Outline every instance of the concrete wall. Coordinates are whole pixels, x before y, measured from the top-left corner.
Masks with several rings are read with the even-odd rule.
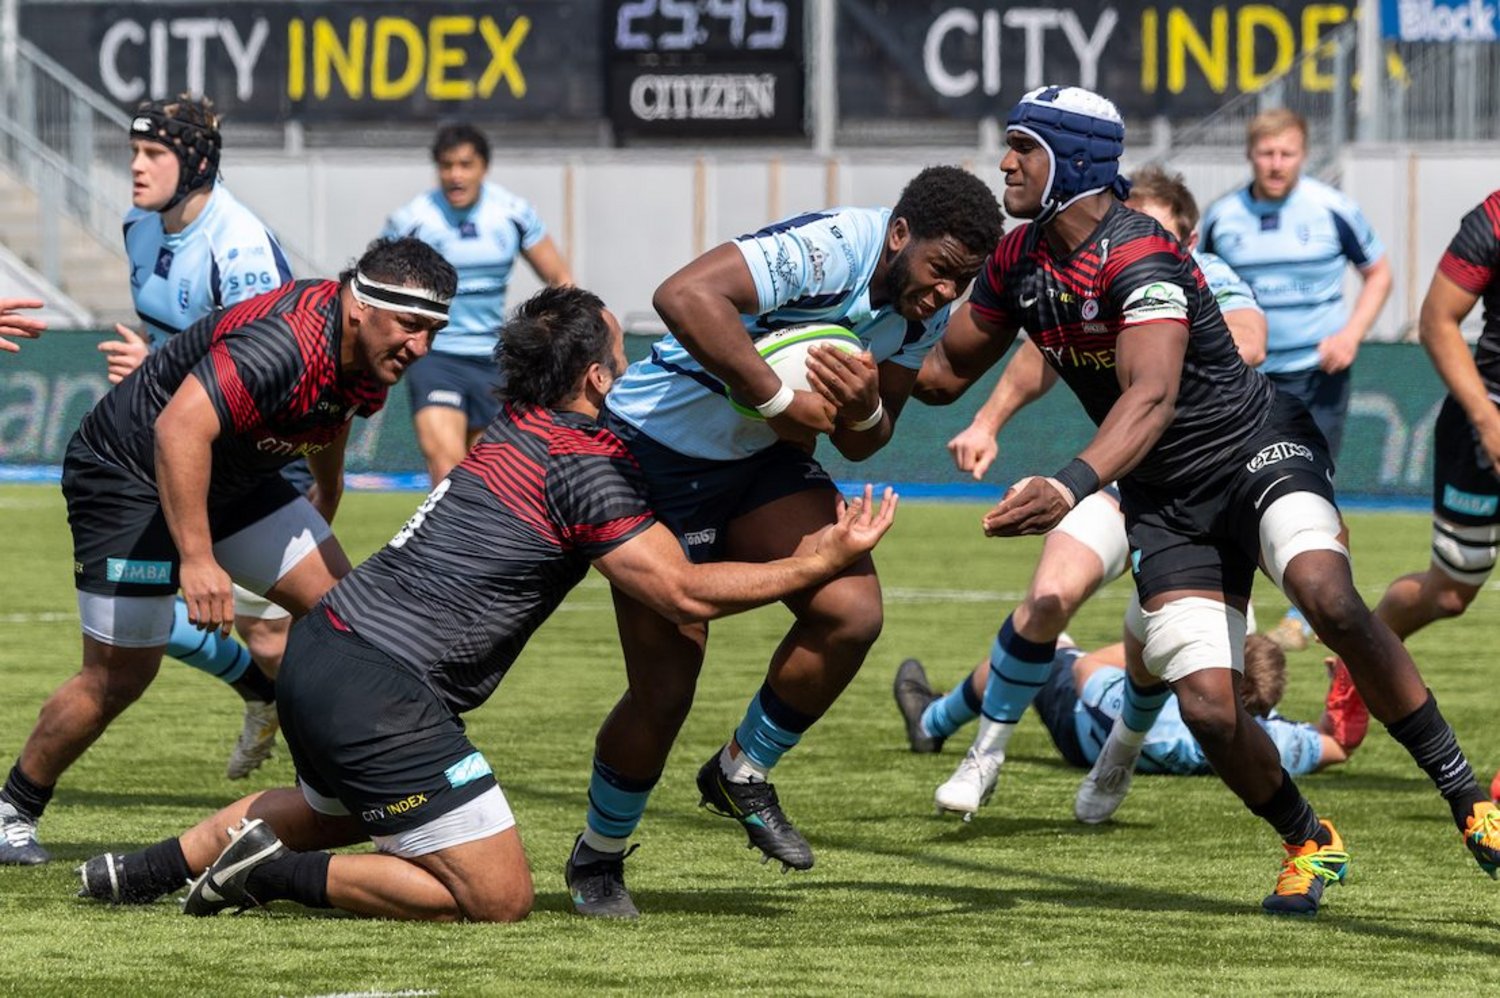
[[[933,163],[958,163],[977,170],[998,189],[1001,181],[994,152],[928,149],[846,153],[827,161],[808,155],[768,158],[735,153],[645,152],[497,153],[491,177],[532,200],[573,269],[577,281],[601,294],[633,330],[654,328],[651,294],[661,280],[704,249],[787,214],[839,204],[890,204],[913,172]],[[299,270],[332,273],[352,259],[378,233],[388,212],[434,182],[425,148],[382,151],[235,152],[226,155],[225,180],[302,258]],[[1500,184],[1500,145],[1470,147],[1350,146],[1341,161],[1342,186],[1361,204],[1389,250],[1395,277],[1394,293],[1375,331],[1379,339],[1397,339],[1408,332],[1436,263],[1462,215]],[[1204,204],[1246,179],[1245,165],[1237,153],[1188,153],[1175,160]],[[538,286],[525,267],[519,269],[510,300],[517,301]]]

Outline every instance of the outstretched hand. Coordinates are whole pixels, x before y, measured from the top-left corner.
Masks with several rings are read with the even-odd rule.
[[[948,441],[946,446],[958,470],[972,473],[973,480],[980,481],[998,455],[998,445],[995,433],[976,424],[972,424]]]
[[[829,561],[836,571],[842,571],[875,547],[892,525],[900,497],[889,487],[885,488],[878,509],[874,501],[872,484],[865,484],[862,496],[847,502],[840,500],[839,519],[820,538],[815,552]]]
[[[121,337],[121,341],[105,341],[99,344],[97,349],[106,355],[107,363],[107,377],[111,384],[117,384],[140,366],[149,352],[149,345],[145,338],[130,327],[117,323],[115,331]]]
[[[11,352],[18,352],[21,346],[6,337],[13,337],[19,339],[35,339],[48,327],[44,319],[16,314],[17,310],[30,309],[39,309],[45,306],[43,301],[35,299],[0,298],[0,351]]]
[[[1000,502],[981,520],[985,536],[1020,536],[1046,533],[1066,516],[1075,504],[1066,489],[1051,477],[1032,476],[1020,480],[1009,488]]]

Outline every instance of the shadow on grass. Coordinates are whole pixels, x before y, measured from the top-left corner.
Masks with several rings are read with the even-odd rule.
[[[158,807],[164,808],[177,807],[203,811],[205,817],[247,794],[261,788],[247,787],[239,792],[228,786],[222,794],[165,793],[152,791],[127,792],[68,789],[60,791],[53,806],[77,806],[111,808]]]

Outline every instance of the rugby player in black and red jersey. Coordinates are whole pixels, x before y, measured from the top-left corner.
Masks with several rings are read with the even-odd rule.
[[[641,471],[620,440],[597,423],[605,395],[625,366],[620,326],[593,294],[568,286],[540,292],[520,308],[505,330],[506,404],[467,456],[437,487],[388,545],[359,567],[293,628],[277,686],[278,711],[301,785],[250,795],[185,833],[136,853],[97,856],[82,866],[83,896],[129,904],[151,901],[196,875],[185,909],[194,916],[284,899],[376,917],[435,920],[515,921],[530,912],[533,881],[510,807],[484,755],[467,738],[460,716],[487,701],[535,631],[593,565],[614,585],[664,617],[684,624],[735,613],[825,582],[865,556],[891,525],[897,501],[888,489],[878,514],[868,485],[862,498],[847,505],[811,551],[762,563],[690,564],[677,537],[649,511]],[[593,916],[635,917],[621,874],[623,858],[580,861],[576,849],[565,874],[575,905]],[[373,839],[375,854],[333,856],[318,849]]]
[[[1458,616],[1468,608],[1495,567],[1500,535],[1500,370],[1500,191],[1494,192],[1465,216],[1438,266],[1420,310],[1419,336],[1449,392],[1434,428],[1433,536],[1429,569],[1397,579],[1387,589],[1375,612],[1403,639],[1435,620]],[[1472,354],[1459,327],[1482,296],[1484,303],[1484,328]]]
[[[81,670],[51,695],[0,792],[0,863],[34,865],[51,858],[36,839],[36,826],[60,776],[154,680],[170,634],[179,584],[193,624],[227,634],[235,613],[231,579],[298,615],[305,613],[350,566],[329,525],[341,496],[344,450],[354,416],[376,413],[406,367],[426,353],[457,285],[454,270],[437,252],[415,238],[377,242],[339,280],[301,280],[206,317],[172,339],[91,408],[66,449],[62,481],[74,543],[74,571],[83,636]],[[281,467],[305,455],[316,480],[309,499],[279,476]]]
[[[1242,707],[1238,691],[1247,602],[1258,563],[1344,660],[1368,706],[1438,786],[1473,856],[1492,876],[1500,866],[1500,821],[1400,640],[1368,610],[1354,587],[1331,482],[1333,469],[1324,440],[1304,408],[1242,362],[1204,279],[1184,248],[1152,219],[1122,206],[1129,185],[1117,175],[1125,129],[1112,103],[1080,88],[1043,87],[1030,92],[1015,107],[1007,122],[1004,203],[1009,215],[1032,220],[1005,235],[977,281],[973,295],[924,364],[917,397],[938,403],[956,397],[1001,356],[1023,327],[1079,399],[1099,430],[1081,454],[1052,476],[1022,479],[983,520],[986,535],[1043,534],[1104,481],[1119,480],[1138,600],[1126,617],[1135,655],[1177,694],[1185,720],[1226,785],[1283,837],[1287,854],[1275,890],[1262,904],[1271,913],[1315,915],[1326,884],[1343,878],[1349,857],[1331,823],[1321,820],[1280,764],[1273,745]],[[1141,733],[1117,722],[1074,807],[1081,821],[1104,821],[1121,804],[1140,748]]]

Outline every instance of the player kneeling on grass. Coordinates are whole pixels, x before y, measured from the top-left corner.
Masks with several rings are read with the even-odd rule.
[[[438,252],[416,239],[378,240],[340,280],[301,280],[224,310],[212,312],[159,348],[89,411],[66,449],[61,482],[73,538],[75,580],[83,643],[81,668],[49,697],[0,791],[0,865],[37,865],[50,860],[35,831],[61,776],[154,681],[174,626],[174,598],[180,586],[193,625],[226,636],[234,617],[233,581],[300,617],[349,569],[349,561],[330,528],[342,492],[345,445],[355,416],[376,413],[408,364],[425,353],[435,330],[442,326],[458,280]],[[306,455],[315,484],[305,497],[279,474],[284,465]]]
[[[392,541],[339,585],[293,630],[277,687],[278,709],[301,786],[249,795],[183,834],[138,852],[97,856],[81,866],[82,896],[123,903],[148,903],[198,875],[187,896],[186,913],[200,916],[284,899],[371,916],[403,919],[513,921],[528,915],[533,899],[532,879],[511,810],[484,756],[467,739],[460,716],[486,701],[536,630],[594,564],[614,586],[668,618],[683,624],[734,613],[824,582],[867,554],[891,525],[897,501],[888,490],[877,515],[869,486],[809,551],[764,563],[691,565],[674,535],[652,517],[637,466],[618,439],[596,423],[605,395],[625,365],[620,327],[595,295],[572,287],[543,290],[520,308],[505,332],[508,379],[503,409],[462,463],[442,481]],[[377,853],[333,856],[317,850],[373,839]],[[566,874],[573,892],[589,890],[593,870],[570,863]]]

